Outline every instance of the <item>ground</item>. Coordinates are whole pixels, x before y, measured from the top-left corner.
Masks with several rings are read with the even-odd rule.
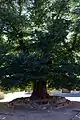
[[[1,101],[0,106],[0,120],[54,120],[52,119],[57,120],[80,120],[80,102],[74,102],[76,101],[76,97],[74,96],[75,97],[75,101],[70,104],[70,105],[66,107],[67,106],[63,107],[54,107],[51,109],[45,109],[45,108],[44,104],[43,106],[40,110],[38,107],[35,109],[30,109],[30,107],[29,106],[24,108],[25,107],[20,106],[22,107],[17,107],[13,109],[11,108],[6,107],[8,106],[3,106],[1,100],[0,103]],[[20,97],[24,96],[24,97],[26,96],[22,94],[25,92],[17,93],[18,92],[14,93],[10,93],[7,95],[5,95],[4,103],[7,99],[7,101],[12,101],[10,100],[15,98],[13,97],[17,98],[15,97]],[[66,95],[65,96],[67,95],[69,98],[70,100],[70,94],[66,94],[62,94],[63,96]],[[76,95],[80,95],[80,93],[78,92],[76,92]],[[27,94],[27,96],[30,96],[30,94]],[[73,92],[71,95],[73,96]],[[58,96],[58,93],[54,93],[57,94]],[[61,95],[60,92],[59,95]]]
[[[42,111],[38,110],[31,110],[33,111],[26,109],[21,108],[17,109],[19,108],[13,110],[9,108],[7,109],[6,107],[5,109],[3,108],[1,109],[0,107],[0,120],[54,120],[52,119],[57,120],[61,120],[59,119],[64,120],[79,120],[80,118],[80,108],[79,110],[80,106],[80,103],[72,103],[74,104],[68,107],[62,108],[55,108],[52,110],[40,110]]]

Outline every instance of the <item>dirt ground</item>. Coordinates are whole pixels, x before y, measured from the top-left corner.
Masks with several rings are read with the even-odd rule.
[[[2,107],[0,104],[0,120],[80,120],[80,103],[78,102],[73,102],[72,104],[67,107],[57,108],[53,108],[52,110],[48,109],[50,110],[46,109],[48,110],[45,109],[41,110],[36,109],[38,110],[34,109],[36,110],[31,110],[27,108],[22,107],[18,108],[16,108],[12,109],[2,105]]]
[[[36,106],[36,108],[34,109],[30,109],[30,108],[29,104],[28,106],[23,106],[12,109],[13,108],[9,108],[5,105],[1,103],[4,102],[4,103],[7,102],[14,100],[15,98],[26,97],[26,96],[28,97],[31,95],[29,94],[25,94],[25,92],[17,92],[13,93],[10,93],[4,96],[6,97],[2,100],[0,100],[0,120],[80,120],[80,102],[76,102],[72,102],[72,104],[71,104],[67,107],[54,107],[54,106],[52,107],[51,105],[49,109],[45,109],[45,106],[41,107],[44,109],[40,109],[40,108]],[[77,99],[78,98],[79,101],[80,101],[78,96],[77,98],[76,96],[75,98]],[[74,98],[73,97],[71,98],[70,99]],[[79,96],[80,96],[80,94],[78,95]],[[60,93],[59,94],[60,96]]]

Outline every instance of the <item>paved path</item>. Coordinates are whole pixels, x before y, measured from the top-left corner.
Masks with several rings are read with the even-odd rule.
[[[80,102],[80,91],[73,91],[70,93],[63,93],[60,91],[55,91],[51,93],[51,95],[60,96],[64,97],[69,100],[72,101],[76,101]],[[4,99],[0,100],[0,102],[9,102],[17,98],[24,97],[30,97],[31,95],[32,94],[24,91],[21,92],[17,92],[9,93],[4,95]]]

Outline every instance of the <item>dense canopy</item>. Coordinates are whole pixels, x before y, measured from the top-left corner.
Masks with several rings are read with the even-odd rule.
[[[19,87],[25,88],[25,86],[27,86],[29,82],[33,82],[33,90],[37,89],[37,91],[44,88],[46,89],[46,85],[48,82],[48,87],[63,88],[73,89],[77,87],[79,87],[80,65],[80,1],[78,0],[1,0],[0,3],[0,78],[1,86],[5,89],[9,89],[14,86]]]

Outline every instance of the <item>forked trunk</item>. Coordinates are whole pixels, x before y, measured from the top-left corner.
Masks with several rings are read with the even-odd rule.
[[[42,80],[37,81],[37,80],[33,82],[33,91],[31,97],[31,99],[42,99],[50,97],[49,96],[48,92],[47,94],[46,82]]]

